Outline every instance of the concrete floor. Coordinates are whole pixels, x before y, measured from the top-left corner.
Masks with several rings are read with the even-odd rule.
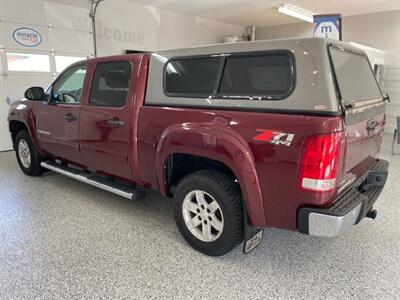
[[[221,258],[207,257],[191,249],[180,236],[173,220],[171,202],[153,193],[140,202],[133,202],[50,172],[39,178],[27,177],[20,171],[12,152],[0,153],[0,299],[32,298],[36,297],[46,299],[69,298],[176,298],[184,299],[195,298],[232,299],[243,298],[264,299],[273,298],[330,299],[334,298],[387,299],[400,299],[400,228],[399,224],[400,208],[400,156],[394,157],[389,154],[387,144],[381,156],[391,162],[390,176],[386,187],[376,205],[379,217],[374,221],[367,219],[346,234],[336,239],[322,239],[276,229],[268,229],[261,245],[249,255],[243,255],[240,247]]]

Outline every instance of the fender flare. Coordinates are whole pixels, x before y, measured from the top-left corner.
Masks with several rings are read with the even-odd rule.
[[[36,128],[36,124],[35,122],[33,113],[30,111],[26,113],[25,118],[10,118],[9,121],[9,129],[11,133],[11,128],[10,126],[12,121],[22,123],[26,128],[37,151],[40,155],[44,154],[39,146],[37,139]]]
[[[178,153],[198,156],[218,161],[229,167],[239,181],[246,210],[249,218],[250,224],[256,227],[266,227],[266,221],[262,196],[254,159],[252,152],[247,142],[236,132],[228,126],[224,126],[216,123],[184,123],[171,126],[164,130],[158,143],[156,149],[156,157],[157,179],[160,192],[165,196],[167,193],[166,170],[167,160],[170,155]]]

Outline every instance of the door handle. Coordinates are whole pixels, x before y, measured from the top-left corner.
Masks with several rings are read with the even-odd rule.
[[[112,126],[110,127],[115,128],[124,127],[126,125],[125,121],[119,120],[118,118],[114,118],[112,119],[106,120],[107,125]]]
[[[71,113],[67,113],[69,114],[64,115],[64,119],[68,122],[77,121],[78,119],[76,116]]]

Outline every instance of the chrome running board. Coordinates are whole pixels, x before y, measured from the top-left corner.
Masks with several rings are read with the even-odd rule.
[[[137,200],[145,197],[145,192],[142,190],[116,183],[95,175],[74,169],[64,165],[58,164],[54,162],[41,162],[41,167],[45,168],[54,172],[61,174],[79,181],[112,193],[131,200]]]

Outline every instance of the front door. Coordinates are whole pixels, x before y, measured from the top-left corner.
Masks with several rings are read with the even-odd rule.
[[[37,127],[36,130],[40,147],[54,156],[77,164],[82,164],[82,159],[79,144],[79,136],[81,97],[87,66],[85,63],[77,65],[71,67],[64,72],[47,91],[49,99],[49,101],[37,106],[37,110],[36,114],[37,118],[36,123]]]
[[[89,96],[87,102],[81,109],[81,122],[80,127],[81,149],[84,161],[88,168],[96,172],[101,172],[127,179],[132,179],[131,170],[129,164],[130,144],[133,98],[131,89],[133,73],[133,63],[129,61],[109,61],[96,63],[92,79]]]

